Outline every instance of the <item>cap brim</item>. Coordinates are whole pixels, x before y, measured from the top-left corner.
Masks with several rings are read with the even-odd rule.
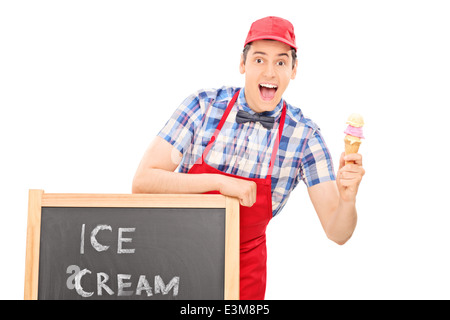
[[[285,39],[281,37],[275,36],[259,36],[261,37],[256,37],[248,39],[247,40],[244,46],[252,42],[260,40],[275,40],[286,44],[297,51],[297,47],[294,43],[290,42]]]

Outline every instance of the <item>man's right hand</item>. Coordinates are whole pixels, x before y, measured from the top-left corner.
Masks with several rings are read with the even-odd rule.
[[[257,186],[255,182],[242,179],[219,175],[218,174],[220,189],[219,187],[219,191],[222,195],[234,197],[238,198],[240,203],[242,206],[251,207],[256,202]]]

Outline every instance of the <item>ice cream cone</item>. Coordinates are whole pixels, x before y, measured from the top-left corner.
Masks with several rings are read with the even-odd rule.
[[[347,121],[348,127],[344,132],[346,135],[344,139],[345,145],[345,155],[357,153],[361,144],[361,139],[364,139],[363,132],[364,121],[362,116],[356,113],[352,113],[349,117]],[[350,163],[354,163],[354,161],[345,161],[345,165]]]
[[[361,140],[357,137],[347,135],[344,140],[345,144],[345,155],[351,154],[358,153],[359,148],[361,144]],[[353,161],[345,161],[345,165],[350,164],[348,163],[353,163]]]

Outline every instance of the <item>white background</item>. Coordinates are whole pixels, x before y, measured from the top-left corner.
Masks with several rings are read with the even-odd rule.
[[[345,246],[337,246],[326,238],[302,183],[293,193],[287,205],[268,227],[268,272],[267,299],[450,299],[450,230],[447,110],[450,106],[450,6],[448,1],[381,0],[377,1],[282,1],[97,1],[84,1],[0,1],[0,299],[22,299],[24,282],[28,189],[43,189],[47,192],[130,193],[132,178],[145,149],[181,101],[197,89],[228,85],[243,86],[244,78],[238,71],[240,53],[251,22],[268,15],[282,16],[294,23],[299,49],[299,74],[285,93],[285,99],[319,124],[334,157],[335,168],[342,150],[346,117],[355,111],[365,116],[365,139],[361,148],[366,172],[358,197],[359,222],[353,237]]]

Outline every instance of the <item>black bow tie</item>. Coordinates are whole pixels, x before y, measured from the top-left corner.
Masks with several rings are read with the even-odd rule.
[[[274,124],[274,119],[273,117],[263,116],[260,115],[255,113],[256,114],[251,114],[245,111],[241,110],[239,110],[236,116],[236,121],[239,125],[240,124],[248,122],[259,122],[267,129],[272,129]]]

